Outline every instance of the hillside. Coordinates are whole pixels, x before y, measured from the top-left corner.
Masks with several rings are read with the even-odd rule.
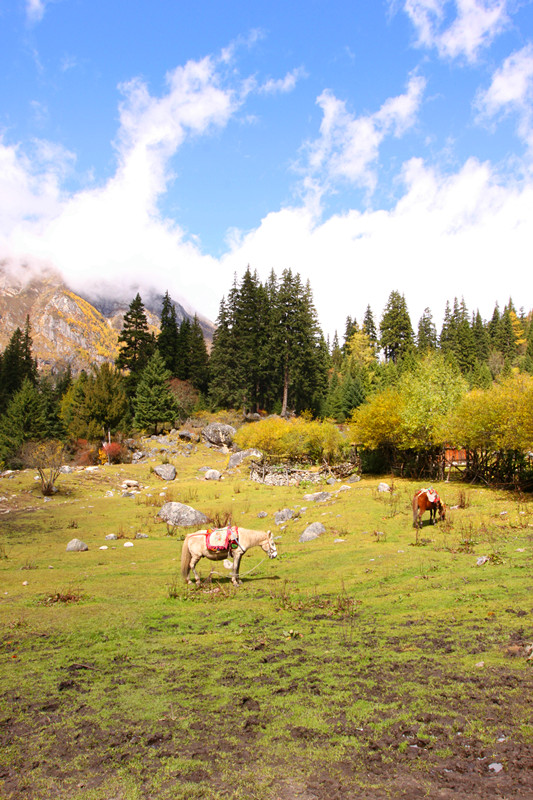
[[[21,268],[15,276],[0,264],[0,350],[4,350],[14,330],[18,327],[23,328],[29,314],[33,341],[33,352],[41,369],[59,371],[69,364],[74,374],[95,364],[115,360],[118,348],[118,337],[128,305],[108,297],[104,300],[85,298],[75,293],[65,284],[60,275],[51,271],[43,272],[36,276]],[[159,329],[159,313],[163,296],[153,294],[143,299],[150,329],[157,333]],[[204,318],[198,317],[208,346],[211,342],[214,328],[213,324]],[[174,301],[178,322],[191,315],[178,303]]]

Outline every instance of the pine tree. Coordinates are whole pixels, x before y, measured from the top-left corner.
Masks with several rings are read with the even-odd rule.
[[[195,316],[190,330],[189,343],[189,374],[188,379],[195,389],[203,393],[207,393],[209,378],[209,358],[202,330],[196,315]]]
[[[477,361],[481,363],[487,363],[490,351],[490,339],[486,324],[483,321],[478,309],[472,321],[472,328]]]
[[[2,357],[0,379],[0,413],[6,408],[10,400],[21,387],[26,378],[35,386],[37,379],[37,367],[31,351],[32,344],[30,322],[27,316],[24,331],[17,327],[13,333]]]
[[[421,354],[426,354],[428,351],[436,349],[437,341],[437,335],[435,326],[433,322],[432,314],[430,309],[426,307],[418,323],[417,346],[418,349]]]
[[[153,432],[157,435],[158,423],[173,422],[179,415],[180,411],[175,397],[170,390],[168,382],[171,377],[157,348],[142,373],[139,380],[134,400],[134,421],[136,426],[141,429],[155,428]]]
[[[140,375],[147,363],[155,348],[155,340],[153,335],[149,332],[147,319],[144,306],[139,293],[137,293],[124,317],[123,328],[118,338],[119,343],[124,344],[116,360],[116,368],[128,370],[129,374],[126,382],[130,394],[133,394]]]
[[[172,375],[177,375],[177,369],[179,337],[179,333],[175,307],[170,298],[168,291],[166,291],[162,303],[162,307],[160,327],[160,332],[157,338],[157,347],[165,363],[166,368],[170,371]]]
[[[380,341],[386,360],[396,363],[404,357],[413,347],[414,335],[406,303],[405,298],[396,291],[392,291],[390,295],[381,320],[380,329]]]
[[[0,419],[0,461],[13,466],[18,466],[17,457],[19,451],[24,442],[43,439],[46,434],[46,424],[43,411],[42,400],[36,387],[27,376],[23,382],[21,387],[13,396],[9,402],[5,413]]]

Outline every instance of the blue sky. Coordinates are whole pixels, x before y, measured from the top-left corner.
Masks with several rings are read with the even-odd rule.
[[[264,279],[289,267],[310,281],[323,332],[343,334],[346,316],[361,318],[369,303],[378,322],[391,290],[404,292],[414,327],[428,305],[439,327],[446,301],[463,296],[469,309],[490,318],[495,302],[503,306],[511,295],[517,307],[533,308],[533,0],[409,0],[266,2],[139,0],[0,0],[0,257],[9,268],[55,266],[76,291],[133,297],[136,291],[165,290],[214,321],[221,298],[249,264]]]

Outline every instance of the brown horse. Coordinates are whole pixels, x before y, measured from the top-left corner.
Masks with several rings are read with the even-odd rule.
[[[188,534],[183,542],[181,558],[181,575],[188,583],[192,583],[188,574],[192,570],[197,583],[200,584],[200,577],[195,568],[198,561],[203,557],[213,560],[232,559],[231,581],[236,586],[240,585],[239,570],[240,561],[244,553],[251,547],[258,546],[262,548],[270,558],[274,558],[278,555],[273,535],[270,531],[266,531],[238,528],[238,545],[233,548],[215,551],[209,550],[207,546],[207,530],[201,530]]]
[[[431,488],[429,489],[421,489],[416,492],[412,502],[413,516],[413,526],[419,528],[422,523],[422,516],[425,511],[430,511],[430,524],[435,524],[437,511],[439,514],[439,520],[444,520],[446,515],[446,505],[441,501],[439,495]]]

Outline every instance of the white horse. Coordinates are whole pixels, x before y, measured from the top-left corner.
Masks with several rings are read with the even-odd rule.
[[[195,566],[202,557],[214,560],[232,559],[231,581],[236,587],[242,583],[239,577],[239,566],[243,554],[252,547],[259,546],[268,554],[269,558],[274,558],[278,555],[273,535],[270,531],[255,530],[244,528],[238,528],[238,544],[233,548],[216,551],[208,550],[207,545],[207,530],[201,530],[188,534],[183,542],[181,558],[181,575],[188,583],[192,583],[188,575],[191,569],[198,585],[200,581],[200,577],[196,571]]]

